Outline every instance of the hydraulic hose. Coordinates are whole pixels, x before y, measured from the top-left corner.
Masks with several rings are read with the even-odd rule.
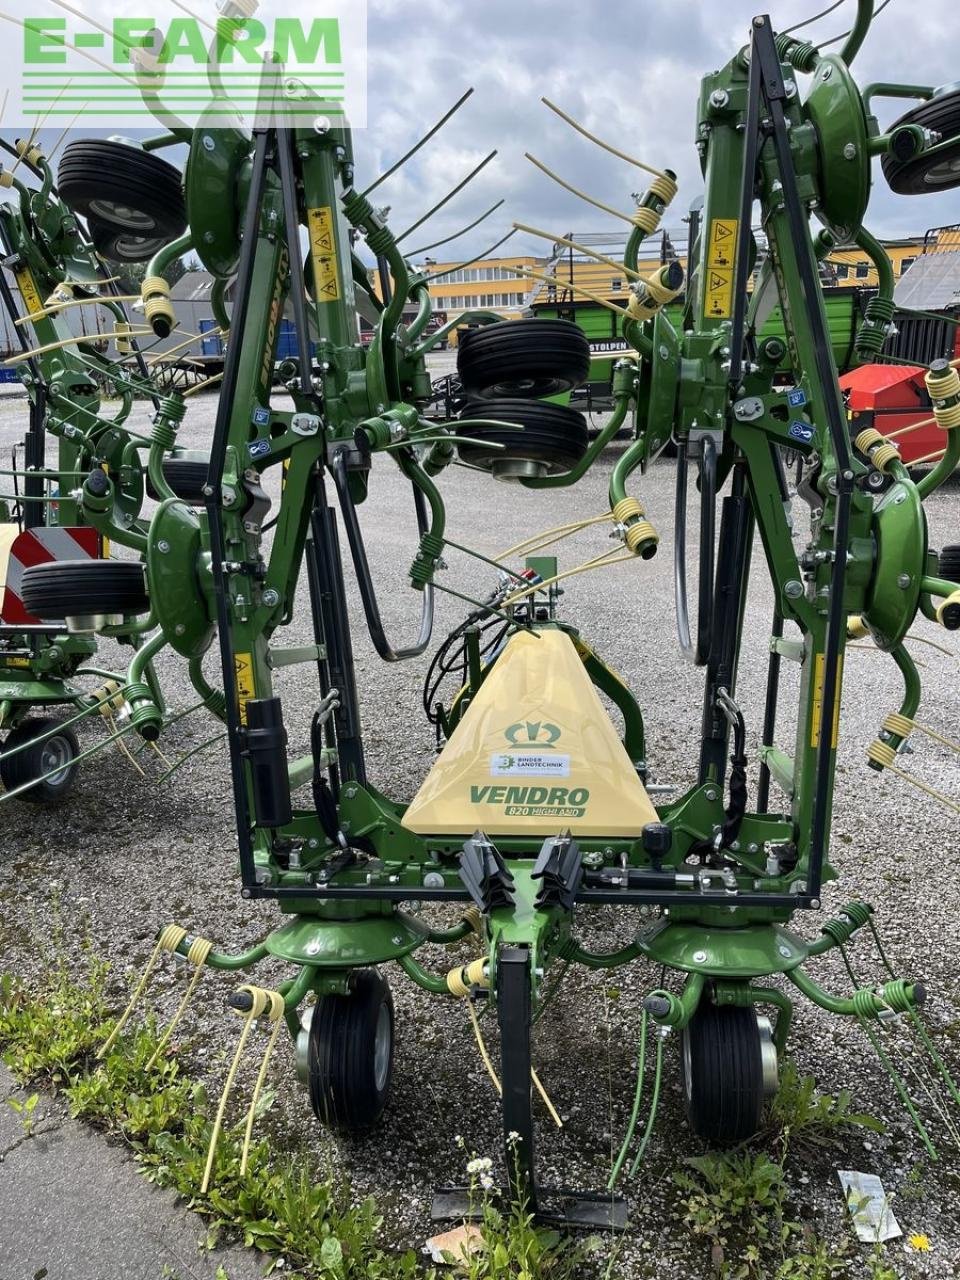
[[[353,561],[369,633],[377,653],[384,661],[395,662],[419,656],[426,650],[432,636],[434,609],[434,593],[431,583],[426,583],[423,590],[419,635],[416,643],[406,648],[394,649],[386,637],[354,502],[349,490],[349,480],[343,451],[337,451],[332,460],[331,469]],[[426,507],[422,489],[414,485],[414,495],[418,526],[422,537],[428,533]]]

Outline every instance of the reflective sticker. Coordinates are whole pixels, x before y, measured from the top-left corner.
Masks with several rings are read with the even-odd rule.
[[[788,392],[787,397],[788,405],[792,407],[800,407],[807,403],[807,399],[805,391],[801,388],[796,388]]]
[[[240,723],[245,725],[247,720],[247,702],[256,697],[252,653],[235,653],[234,660]]]
[[[813,440],[814,434],[814,428],[809,424],[799,420],[795,420],[790,423],[788,433],[791,438],[805,443],[809,443]]]
[[[333,210],[328,206],[307,209],[309,235],[313,268],[315,298],[318,304],[340,300],[340,292]]]
[[[825,654],[817,653],[815,660],[811,715],[811,747],[815,748],[819,747],[823,699],[825,660]],[[831,748],[836,749],[838,744],[841,701],[839,695],[836,700]],[[838,694],[842,685],[843,663],[843,655],[839,656],[837,676],[837,686]]]
[[[251,457],[259,457],[268,454],[271,449],[270,441],[266,439],[258,439],[248,443],[248,452]]]

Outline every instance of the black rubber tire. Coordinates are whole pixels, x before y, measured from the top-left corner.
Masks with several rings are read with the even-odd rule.
[[[704,999],[682,1034],[682,1075],[688,1121],[696,1134],[709,1141],[725,1145],[735,1145],[753,1136],[760,1127],[764,1098],[762,1048],[757,1017],[752,1007],[717,1006]]]
[[[166,236],[137,235],[110,225],[88,216],[87,221],[89,233],[95,249],[99,256],[107,260],[123,264],[147,262],[169,241]]]
[[[591,359],[590,344],[580,328],[570,321],[551,319],[525,319],[490,324],[466,331],[460,339],[457,357],[458,371],[463,385],[471,395],[486,398],[535,398],[560,394],[581,385],[588,376]]]
[[[201,459],[173,456],[164,458],[162,465],[163,474],[168,484],[177,497],[193,505],[203,505],[206,499],[203,492],[209,469],[209,459]],[[157,501],[158,496],[148,478],[146,486],[147,495]]]
[[[71,789],[77,767],[76,758],[79,753],[79,744],[76,735],[70,726],[42,741],[26,747],[7,759],[6,753],[14,748],[19,747],[62,723],[56,717],[39,717],[27,719],[11,731],[5,740],[0,758],[0,780],[8,792],[42,776],[62,764],[62,768],[54,775],[23,792],[19,798],[32,803],[49,803],[59,801]]]
[[[149,601],[145,584],[144,567],[140,562],[103,560],[78,560],[74,561],[56,561],[27,568],[22,577],[21,595],[25,608],[40,619],[53,619],[101,614],[140,614],[149,611]]]
[[[589,443],[588,427],[583,414],[567,406],[535,400],[517,399],[468,401],[461,415],[464,420],[477,418],[498,419],[521,427],[523,431],[511,431],[508,427],[482,426],[465,428],[465,435],[484,443],[458,445],[458,452],[462,461],[489,471],[501,460],[518,460],[545,463],[549,473],[565,472],[573,467],[586,453]],[[502,449],[484,447],[487,443],[506,446]]]
[[[386,1105],[392,1076],[394,1040],[394,1008],[389,985],[376,969],[363,969],[352,972],[350,995],[321,995],[313,1009],[308,1038],[309,1096],[314,1113],[323,1125],[342,1133],[352,1133],[368,1129],[378,1121]],[[378,1058],[378,1042],[385,1035],[389,1037],[386,1049]]]
[[[940,577],[952,582],[960,583],[960,544],[952,544],[944,547],[939,554],[939,566],[938,571]]]
[[[952,189],[960,185],[960,90],[954,90],[935,97],[913,108],[898,119],[890,131],[902,125],[915,124],[941,134],[941,144],[954,140],[934,161],[924,152],[910,159],[901,160],[892,154],[885,154],[882,159],[882,168],[885,179],[894,192],[905,195],[924,194]]]
[[[166,243],[182,234],[187,224],[180,172],[161,157],[121,142],[97,139],[81,139],[66,145],[58,169],[58,185],[60,196],[72,211],[98,224],[132,236],[152,237]]]

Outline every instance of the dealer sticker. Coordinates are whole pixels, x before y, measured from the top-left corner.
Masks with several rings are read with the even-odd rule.
[[[490,770],[491,776],[542,776],[568,777],[570,773],[570,755],[524,751],[520,752],[494,754],[491,758]]]

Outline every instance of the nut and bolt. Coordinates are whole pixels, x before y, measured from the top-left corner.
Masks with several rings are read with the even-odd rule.
[[[711,106],[717,109],[721,109],[727,106],[729,99],[729,95],[724,89],[716,89],[711,93],[709,101]]]
[[[168,541],[162,539],[157,542],[156,547],[159,553],[166,554],[170,551],[170,545]]]
[[[280,600],[279,592],[272,588],[269,588],[263,592],[262,599],[264,605],[271,608],[276,606]]]
[[[786,959],[791,958],[792,954],[790,947],[782,943],[778,947],[778,952],[780,956]]]
[[[705,791],[705,799],[710,802],[715,802],[718,798],[718,793],[715,789],[711,788]]]
[[[215,150],[215,141],[211,134],[204,134],[201,139],[204,149],[209,152]]]
[[[784,587],[784,594],[791,599],[799,599],[804,593],[803,584],[797,580],[789,580]]]
[[[898,587],[903,590],[907,590],[911,586],[912,578],[910,574],[903,573],[898,576],[897,581]]]
[[[701,964],[707,962],[707,953],[703,950],[698,950],[693,953],[692,958],[695,963]]]

